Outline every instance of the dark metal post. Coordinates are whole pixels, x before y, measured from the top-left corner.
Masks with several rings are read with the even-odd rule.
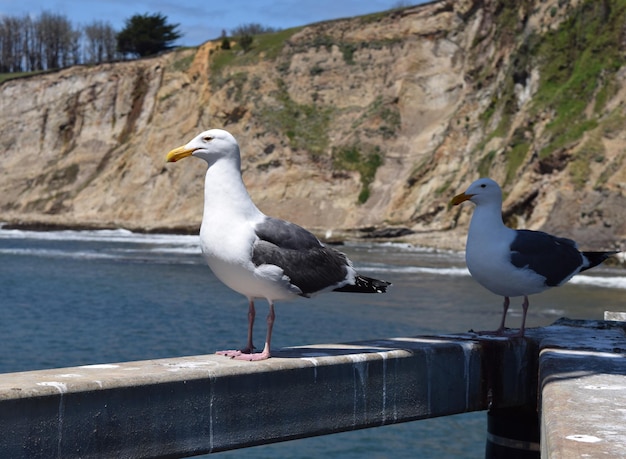
[[[537,411],[526,407],[516,407],[488,410],[488,427],[485,456],[486,459],[540,459],[540,441],[539,418]]]

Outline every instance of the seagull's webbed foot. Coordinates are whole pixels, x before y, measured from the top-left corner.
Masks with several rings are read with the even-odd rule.
[[[243,352],[240,350],[223,350],[221,351],[217,351],[216,354],[232,358],[242,354]]]
[[[262,352],[258,353],[250,352],[245,353],[240,351],[239,353],[228,355],[230,357],[236,360],[253,361],[259,361],[269,359],[271,356],[269,343],[266,343]]]
[[[254,353],[254,347],[252,343],[252,327],[255,315],[253,302],[250,299],[249,308],[249,324],[248,343],[244,349],[237,351],[218,351],[217,354],[226,356],[237,360],[252,361],[259,361],[268,359],[271,357],[270,346],[272,333],[275,316],[274,306],[273,302],[269,301],[270,311],[267,317],[267,331],[266,340],[263,351],[259,353]]]
[[[255,317],[255,308],[253,300],[249,298],[248,323],[248,334],[247,343],[245,347],[241,349],[237,350],[229,350],[217,351],[216,354],[221,355],[232,358],[237,358],[243,355],[250,355],[254,353],[255,346],[253,344],[253,329]]]
[[[242,354],[235,356],[231,357],[236,360],[253,361],[259,361],[269,359],[271,356],[269,351],[264,350],[263,352],[257,353]]]
[[[225,350],[217,351],[216,353],[217,355],[221,355],[232,358],[235,358],[242,355],[249,355],[253,354],[254,350],[254,346],[246,346],[246,347],[239,350]]]

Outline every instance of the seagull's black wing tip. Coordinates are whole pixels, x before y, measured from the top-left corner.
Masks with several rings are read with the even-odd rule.
[[[581,270],[582,271],[595,267],[614,255],[621,252],[618,249],[617,251],[597,252],[592,252],[586,251],[581,254],[588,260],[589,264],[588,266],[584,266]]]
[[[376,279],[358,275],[355,280],[355,283],[353,284],[346,285],[340,288],[334,290],[340,292],[365,293],[385,293],[392,284],[386,281]]]

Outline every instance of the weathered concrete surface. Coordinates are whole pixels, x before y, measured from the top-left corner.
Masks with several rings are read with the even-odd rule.
[[[580,458],[626,458],[626,341],[623,328],[624,323],[612,325],[608,322],[574,322],[560,321],[559,325],[551,327],[560,334],[542,340],[539,362],[539,375],[541,387],[541,457],[553,459]]]
[[[452,336],[390,339],[349,345],[334,345],[287,349],[275,352],[276,357],[264,362],[241,362],[214,355],[16,373],[0,375],[0,457],[20,458],[81,457],[175,457],[243,447],[259,444],[484,409],[490,405],[513,406],[536,400],[534,371],[527,364],[538,351],[523,340],[479,339],[474,335]]]
[[[0,375],[0,458],[179,457],[478,410],[524,407],[533,411],[541,401],[542,457],[554,458],[589,457],[622,457],[626,455],[626,346],[623,329],[616,323],[561,320],[551,327],[528,330],[525,339],[482,337],[472,334],[387,339],[349,344],[319,345],[274,351],[275,358],[261,362],[241,362],[213,355],[57,369]]]

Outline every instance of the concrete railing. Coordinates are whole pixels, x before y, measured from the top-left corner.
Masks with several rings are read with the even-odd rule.
[[[0,457],[23,458],[148,457],[180,457],[478,410],[503,410],[522,407],[540,415],[542,430],[541,450],[545,457],[578,457],[581,450],[617,457],[626,449],[626,346],[623,329],[613,323],[561,320],[551,327],[528,330],[525,339],[488,338],[470,334],[388,339],[348,344],[321,345],[277,350],[272,359],[261,362],[240,362],[213,355],[4,374],[0,376]],[[501,437],[492,435],[495,446],[501,444]]]

